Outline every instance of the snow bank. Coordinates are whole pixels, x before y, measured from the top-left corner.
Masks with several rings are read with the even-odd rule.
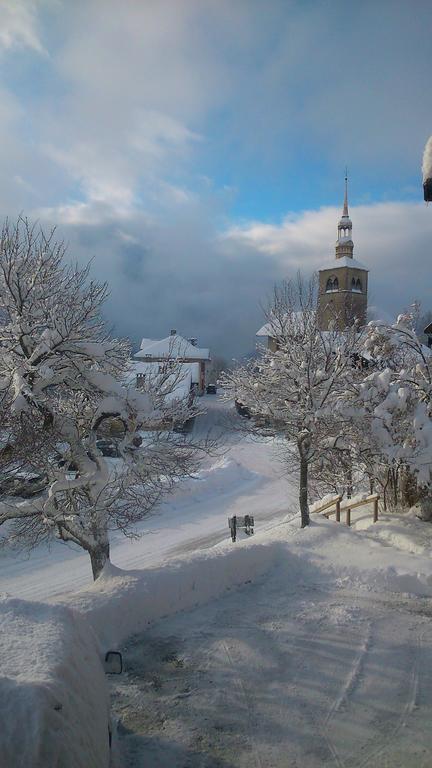
[[[231,541],[200,551],[196,551],[145,570],[124,571],[109,565],[98,580],[82,591],[53,599],[74,608],[84,615],[95,631],[105,649],[119,645],[131,635],[141,632],[150,624],[162,618],[207,602],[248,581],[254,582],[275,566],[282,564],[287,574],[286,579],[291,589],[309,583],[333,588],[335,584],[356,588],[361,587],[373,591],[386,591],[432,597],[432,560],[428,554],[414,556],[410,551],[401,552],[373,538],[369,533],[358,532],[341,524],[317,517],[308,528],[301,530],[297,519],[280,522],[250,538],[232,544]]]
[[[90,768],[107,768],[109,761],[108,726],[109,718],[108,691],[95,636],[83,619],[68,608],[0,597],[0,622],[1,626],[0,647],[0,765],[5,768]]]
[[[299,556],[316,579],[317,572],[322,574],[322,582],[353,588],[361,587],[371,591],[400,593],[418,596],[432,596],[432,560],[429,555],[415,555],[407,551],[399,551],[368,534],[356,531],[340,523],[318,517],[304,536],[294,539],[289,547],[290,552]]]
[[[63,603],[73,607],[86,617],[98,636],[104,648],[112,647],[145,628],[151,623],[161,618],[206,602],[221,595],[225,591],[261,576],[275,564],[283,552],[278,541],[255,542],[250,539],[234,544],[230,542],[187,556],[180,557],[162,566],[136,571],[122,571],[109,564],[99,579],[86,589],[63,598]]]
[[[360,515],[352,521],[353,528],[366,532],[369,537],[387,544],[398,550],[418,555],[432,555],[432,523],[424,522],[416,517],[415,512],[391,513],[380,511],[379,521],[373,524],[370,513],[366,515]]]

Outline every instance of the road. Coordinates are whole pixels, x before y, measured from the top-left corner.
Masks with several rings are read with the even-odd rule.
[[[112,684],[114,714],[119,718],[119,738],[126,768],[331,768],[428,768],[432,763],[432,642],[430,601],[339,589],[334,585],[312,582],[292,588],[282,565],[259,584],[250,584],[204,607],[162,621],[145,634],[131,639],[124,649],[126,675]]]

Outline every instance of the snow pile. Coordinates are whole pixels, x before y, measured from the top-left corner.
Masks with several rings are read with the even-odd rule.
[[[146,570],[124,571],[110,565],[96,582],[82,591],[55,599],[76,609],[86,617],[105,648],[119,644],[130,636],[144,630],[148,625],[164,617],[207,603],[227,591],[250,581],[254,583],[273,568],[283,563],[290,589],[307,584],[332,585],[339,584],[345,587],[364,588],[370,591],[408,593],[420,596],[432,596],[432,561],[430,557],[397,551],[370,536],[324,518],[315,518],[315,522],[307,529],[299,529],[297,519],[277,523],[252,537],[235,543],[227,542],[202,551],[195,551]]]
[[[357,512],[358,516],[352,522],[353,527],[359,531],[364,531],[371,538],[382,542],[398,550],[418,555],[432,555],[432,524],[421,521],[411,512],[393,514],[381,512],[377,523],[373,524],[370,511],[365,512],[369,507],[362,510],[354,510],[353,515]]]
[[[233,545],[230,541],[207,550],[183,556],[161,566],[138,571],[123,571],[111,565],[106,566],[100,578],[85,590],[56,599],[76,609],[86,617],[98,636],[105,649],[120,643],[131,635],[143,630],[151,623],[165,616],[203,604],[232,588],[258,578],[270,569],[284,553],[279,541],[267,536],[256,542],[252,539],[240,541]]]
[[[319,572],[319,583],[330,583],[351,588],[363,587],[369,591],[407,593],[417,596],[432,596],[432,561],[429,555],[414,555],[410,552],[396,550],[380,541],[339,523],[319,517],[315,521],[305,536],[297,537],[287,544],[287,551],[300,557],[306,570],[315,571],[315,580]]]
[[[104,672],[99,657],[96,638],[83,619],[67,608],[0,597],[0,621],[2,630],[0,640],[0,766],[9,768],[106,768],[109,760],[108,725],[109,719],[108,694]]]

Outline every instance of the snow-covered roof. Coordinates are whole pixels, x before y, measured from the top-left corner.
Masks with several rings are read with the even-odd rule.
[[[424,151],[422,164],[423,182],[427,181],[428,179],[432,178],[432,135],[428,140],[425,147]]]
[[[156,340],[154,339],[147,338],[143,338],[140,345],[140,349],[142,349],[156,342]]]
[[[199,348],[183,337],[178,334],[173,334],[161,340],[142,339],[140,350],[133,356],[138,359],[155,358],[161,358],[174,359],[181,358],[186,359],[190,358],[202,360],[210,360],[209,348]]]
[[[274,329],[272,329],[272,327],[271,323],[266,323],[256,332],[256,336],[265,337],[272,337],[274,333]]]
[[[256,336],[275,338],[275,325],[270,322],[266,322],[256,333]],[[300,321],[306,310],[299,310],[290,313],[290,317]],[[288,318],[288,314],[284,316]]]
[[[344,256],[340,258],[334,259],[331,263],[324,265],[326,266],[321,267],[319,271],[327,270],[332,271],[339,268],[347,267],[369,271],[368,267],[364,264],[356,259],[349,257]]]

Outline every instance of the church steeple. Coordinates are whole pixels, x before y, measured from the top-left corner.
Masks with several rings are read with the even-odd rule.
[[[335,258],[329,260],[327,264],[319,271],[319,282],[317,312],[318,325],[319,329],[324,331],[334,327],[341,331],[350,326],[356,321],[361,326],[366,324],[367,314],[368,268],[359,261],[353,257],[352,223],[349,215],[348,202],[348,180],[346,172],[345,177],[345,191],[342,215],[338,224],[338,238],[336,244]]]
[[[336,244],[336,251],[335,255],[337,259],[345,257],[353,258],[353,251],[354,245],[352,239],[352,224],[348,210],[348,181],[347,172],[346,170],[345,181],[345,190],[343,210],[342,216],[338,224],[338,238]]]

